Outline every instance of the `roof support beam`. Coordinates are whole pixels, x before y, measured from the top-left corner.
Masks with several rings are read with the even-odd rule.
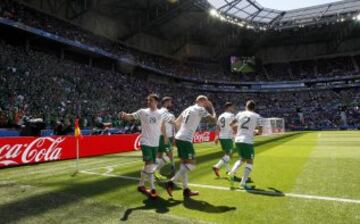
[[[259,10],[261,9],[263,8],[261,8],[257,5],[251,0],[247,0],[249,3]]]
[[[233,0],[233,1],[227,4],[226,4],[218,9],[219,11],[225,8],[228,8],[223,12],[226,13],[232,9],[238,4],[243,1],[241,0]]]
[[[264,10],[262,9],[261,9],[256,12],[252,14],[245,18],[245,20],[248,20],[253,21],[254,19],[255,17],[256,19],[256,15],[257,16]]]

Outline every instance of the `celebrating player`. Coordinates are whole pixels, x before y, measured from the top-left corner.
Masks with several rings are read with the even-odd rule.
[[[244,171],[243,176],[240,183],[240,187],[247,190],[251,189],[251,187],[246,185],[246,182],[253,168],[253,163],[255,154],[254,153],[253,141],[254,133],[258,135],[262,135],[261,119],[260,115],[254,112],[255,108],[255,103],[251,100],[246,102],[246,110],[238,113],[235,117],[234,121],[229,125],[232,127],[237,127],[237,131],[235,139],[236,149],[240,157],[240,160],[236,161],[229,175],[229,179],[231,182],[231,188],[234,188],[234,178],[237,171],[241,166],[242,164],[246,163]]]
[[[181,127],[175,136],[176,145],[178,150],[178,155],[181,160],[181,164],[180,168],[176,174],[170,180],[167,184],[167,191],[170,196],[172,196],[172,192],[175,186],[174,183],[176,181],[181,177],[183,181],[183,193],[184,197],[189,197],[194,196],[200,194],[197,192],[192,192],[188,187],[188,172],[195,170],[195,154],[193,146],[193,137],[196,130],[202,118],[208,117],[211,121],[216,122],[216,114],[213,106],[206,96],[201,95],[196,98],[196,104],[185,109],[177,119],[176,124]],[[210,115],[209,110],[211,113]]]
[[[221,147],[225,154],[218,162],[214,167],[213,165],[213,172],[214,170],[216,176],[220,178],[220,168],[224,165],[225,165],[227,173],[231,172],[230,171],[230,167],[229,163],[233,149],[233,141],[234,131],[232,127],[230,125],[234,119],[234,110],[235,110],[233,105],[230,101],[225,104],[225,112],[220,115],[218,119],[216,130],[216,134],[215,145],[216,143],[217,145],[220,140]]]
[[[141,171],[141,176],[138,187],[138,191],[148,195],[152,198],[157,198],[157,193],[155,188],[154,177],[154,173],[156,169],[156,164],[155,164],[157,152],[159,145],[159,139],[162,132],[164,139],[164,143],[167,144],[168,140],[166,134],[165,127],[164,123],[170,120],[165,115],[157,109],[159,98],[156,94],[150,94],[147,98],[147,102],[148,108],[139,110],[134,113],[130,114],[123,112],[120,113],[120,118],[128,120],[141,120],[141,130],[142,130],[140,142],[142,151],[143,159],[145,163],[144,167]],[[148,191],[145,186],[146,176],[148,176],[150,184],[151,189],[152,190]]]
[[[155,177],[160,180],[166,179],[166,177],[163,177],[160,173],[161,168],[165,166],[167,163],[171,162],[172,168],[172,173],[176,172],[175,171],[175,162],[173,157],[172,148],[174,138],[175,130],[175,124],[172,122],[165,122],[165,127],[167,136],[169,140],[168,144],[164,144],[164,137],[162,134],[160,137],[159,147],[157,155],[156,164],[157,162],[157,169],[155,173]],[[165,114],[169,118],[173,121],[175,120],[175,116],[171,113],[169,111],[173,107],[172,98],[170,97],[164,97],[162,100],[162,107],[160,110],[160,112]]]

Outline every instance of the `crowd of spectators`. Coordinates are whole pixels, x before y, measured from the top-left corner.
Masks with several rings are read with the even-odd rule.
[[[228,81],[232,82],[251,81],[281,81],[310,79],[358,74],[356,67],[358,67],[359,60],[352,60],[351,57],[338,57],[330,59],[322,59],[316,60],[258,66],[260,69],[255,72],[248,74],[230,73],[228,67],[218,63],[201,64],[181,61],[173,58],[146,53],[136,49],[127,47],[122,43],[112,41],[101,36],[96,35],[77,26],[35,10],[11,0],[5,0],[0,2],[0,16],[9,19],[17,21],[33,27],[38,28],[74,41],[97,47],[114,54],[124,57],[128,57],[136,63],[154,68],[178,77],[208,81]]]
[[[300,61],[288,63],[271,64],[263,66],[263,73],[266,73],[265,81],[284,81],[305,80],[322,78],[326,78],[341,77],[351,75],[356,75],[360,73],[356,68],[360,61],[352,60],[352,56],[340,56],[342,57],[327,58],[312,60]]]
[[[144,99],[146,95],[153,92],[174,97],[175,105],[174,112],[177,116],[185,107],[193,103],[195,96],[199,94],[206,94],[215,103],[218,114],[222,111],[222,105],[227,101],[232,101],[237,105],[243,105],[247,99],[253,99],[257,102],[259,113],[266,117],[282,117],[286,119],[286,124],[288,128],[302,127],[315,129],[324,128],[359,127],[360,121],[360,94],[358,89],[329,90],[289,92],[259,93],[213,93],[197,90],[186,91],[187,86],[169,85],[150,82],[114,71],[104,70],[68,60],[61,60],[56,56],[18,46],[9,45],[2,40],[0,47],[0,128],[12,128],[21,126],[26,118],[42,118],[45,122],[47,127],[51,127],[57,132],[70,131],[75,117],[81,117],[81,127],[118,127],[124,132],[137,131],[137,124],[125,123],[117,118],[118,111],[134,111],[144,105]],[[227,74],[223,68],[217,63],[205,63],[182,62],[169,57],[154,55],[130,48],[83,30],[78,27],[12,1],[6,0],[0,2],[0,17],[11,19],[62,36],[71,40],[98,47],[110,52],[121,55],[130,55],[139,64],[151,67],[176,76],[202,80],[233,81],[275,81],[309,79],[321,77],[333,77],[356,73],[357,64],[360,63],[360,57],[342,57],[280,64],[264,65],[261,70],[256,73],[244,75],[236,74]]]
[[[4,42],[0,42],[0,127],[15,127],[22,124],[24,117],[43,118],[47,126],[53,128],[58,127],[59,121],[67,127],[72,124],[75,117],[81,117],[81,126],[86,127],[100,127],[108,123],[120,128],[125,132],[137,129],[135,124],[125,124],[119,120],[117,114],[121,111],[132,112],[145,105],[145,95],[154,92],[163,96],[168,95],[173,97],[175,102],[174,114],[178,115],[186,107],[192,104],[197,94],[206,94],[214,103],[219,114],[222,110],[222,105],[227,101],[232,101],[241,108],[247,99],[254,99],[258,105],[258,112],[265,117],[282,117],[286,119],[287,128],[306,127],[314,129],[319,128],[338,128],[345,126],[357,127],[360,123],[360,94],[359,89],[328,90],[289,92],[257,93],[213,93],[195,90],[187,91],[186,86],[168,85],[150,82],[117,72],[114,72],[76,63],[72,61],[62,60],[55,56],[18,46],[10,45]]]

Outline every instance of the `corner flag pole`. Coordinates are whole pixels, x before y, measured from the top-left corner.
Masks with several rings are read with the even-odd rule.
[[[79,121],[77,118],[75,121],[75,126],[74,135],[76,142],[76,168],[75,173],[71,176],[75,176],[79,171],[79,167],[80,151],[80,138],[82,137],[81,132],[79,125]]]
[[[79,172],[79,162],[80,152],[79,143],[79,139],[80,138],[76,137],[76,172]]]

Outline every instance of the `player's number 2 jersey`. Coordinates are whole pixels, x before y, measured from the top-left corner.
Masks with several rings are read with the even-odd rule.
[[[235,138],[235,142],[250,144],[254,144],[253,143],[254,132],[257,127],[261,125],[261,119],[260,115],[254,112],[248,111],[242,111],[244,112],[239,112],[235,117],[235,118],[238,123],[237,132]]]

